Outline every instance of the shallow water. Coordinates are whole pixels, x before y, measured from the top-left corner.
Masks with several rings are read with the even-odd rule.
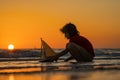
[[[32,58],[34,59],[28,58],[20,58],[16,61],[14,58],[10,60],[10,58],[5,59],[1,58],[0,67],[0,80],[82,80],[80,79],[85,80],[119,80],[120,78],[120,56],[118,56],[119,54],[111,56],[112,53],[105,55],[107,52],[107,51],[111,52],[112,50],[100,50],[96,52],[100,55],[98,55],[96,56],[93,62],[81,63],[76,63],[75,59],[68,62],[63,62],[63,60],[62,59],[57,62],[53,62],[43,63],[39,62],[39,58]],[[119,52],[117,49],[117,51],[113,50],[113,52]],[[105,52],[105,54],[101,53],[104,52]]]
[[[0,62],[0,74],[5,73],[21,73],[36,72],[40,72],[38,73],[45,72],[60,71],[89,71],[104,70],[120,70],[120,60],[108,60],[110,61],[106,60],[108,61],[104,60],[96,60],[96,61],[84,63],[77,63],[73,61],[69,62],[56,62],[50,63],[52,62],[46,63],[41,63],[38,61],[14,61],[4,62]]]
[[[70,80],[102,80],[119,80],[120,78],[119,73],[120,75],[120,60],[118,59],[114,60],[94,60],[93,62],[83,63],[77,63],[74,61],[66,62],[58,61],[60,62],[48,63],[41,63],[38,61],[13,61],[5,62],[7,61],[0,62],[0,80],[35,80],[33,79],[38,80]]]

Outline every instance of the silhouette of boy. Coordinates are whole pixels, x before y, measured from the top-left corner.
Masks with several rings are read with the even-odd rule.
[[[68,52],[72,55],[66,59],[64,60],[66,61],[70,61],[68,60],[74,59],[78,62],[88,62],[92,61],[95,55],[94,52],[93,47],[90,41],[86,38],[80,35],[75,25],[71,23],[66,24],[65,27],[64,25],[62,29],[60,29],[61,31],[69,41],[70,42],[66,44],[66,48],[61,52],[50,58],[49,57],[49,61],[55,61],[53,60],[57,61],[58,58],[68,53]]]

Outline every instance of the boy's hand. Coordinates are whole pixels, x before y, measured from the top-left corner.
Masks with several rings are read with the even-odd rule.
[[[52,56],[50,57],[46,57],[48,58],[40,62],[51,62],[56,61],[57,63],[58,58],[54,57],[56,56]]]

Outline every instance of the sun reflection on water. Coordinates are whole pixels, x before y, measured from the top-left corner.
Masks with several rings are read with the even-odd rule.
[[[12,75],[11,73],[8,80],[15,80],[14,77],[13,73]]]

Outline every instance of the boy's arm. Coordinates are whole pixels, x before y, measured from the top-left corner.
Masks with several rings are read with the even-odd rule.
[[[63,50],[63,51],[59,53],[54,56],[53,55],[50,59],[49,57],[50,61],[52,61],[56,60],[56,62],[58,58],[66,54],[67,54],[68,50],[67,49]]]

